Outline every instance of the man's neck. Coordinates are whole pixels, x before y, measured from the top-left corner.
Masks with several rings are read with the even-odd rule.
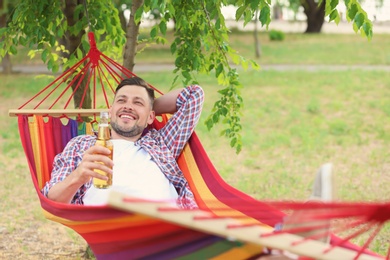
[[[135,142],[141,138],[141,134],[136,136],[128,137],[120,135],[113,131],[111,131],[111,138],[114,139],[123,139],[128,141]]]

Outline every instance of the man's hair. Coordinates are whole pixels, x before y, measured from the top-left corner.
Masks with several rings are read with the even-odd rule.
[[[131,78],[126,78],[121,81],[117,87],[115,91],[116,94],[123,86],[130,85],[134,85],[145,88],[149,97],[152,106],[153,108],[153,103],[155,98],[154,89],[150,87],[149,86],[142,78],[136,76]]]

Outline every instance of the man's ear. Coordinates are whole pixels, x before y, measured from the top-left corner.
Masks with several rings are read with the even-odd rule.
[[[108,114],[109,118],[111,118],[112,112],[112,106],[110,106],[110,108],[108,110]]]
[[[155,111],[153,110],[151,111],[150,112],[147,122],[149,125],[152,124],[155,118]]]

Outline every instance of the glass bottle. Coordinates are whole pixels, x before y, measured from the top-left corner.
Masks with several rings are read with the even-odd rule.
[[[108,156],[112,161],[113,157],[113,144],[111,140],[109,124],[108,112],[104,111],[103,110],[100,114],[100,120],[98,130],[98,134],[97,138],[96,143],[95,145],[99,145],[108,148],[111,152]],[[109,188],[112,184],[112,174],[108,174],[108,180],[102,180],[97,178],[93,178],[93,184],[96,188],[103,189]],[[94,171],[107,177],[107,173],[97,169]]]

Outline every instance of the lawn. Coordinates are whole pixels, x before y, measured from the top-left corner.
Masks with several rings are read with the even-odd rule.
[[[206,93],[206,102],[201,120],[196,130],[205,148],[218,171],[229,184],[259,199],[289,199],[304,200],[309,196],[314,174],[320,165],[332,161],[337,182],[337,198],[344,201],[388,201],[390,176],[390,79],[388,71],[376,70],[311,71],[299,70],[276,70],[240,71],[240,79],[244,87],[242,91],[245,106],[242,112],[242,123],[243,151],[237,155],[226,139],[218,135],[223,126],[219,125],[208,132],[203,122],[210,112],[213,104],[219,97],[216,80],[209,76],[200,75],[198,79]],[[55,223],[49,222],[42,217],[18,137],[17,120],[6,115],[8,109],[17,107],[53,79],[19,74],[11,76],[0,75],[0,118],[5,123],[1,131],[1,167],[0,176],[3,189],[0,189],[2,222],[0,228],[0,237],[12,242],[0,242],[0,255],[10,258],[31,259],[40,258],[53,259],[57,257],[80,258],[85,244],[75,233]],[[357,35],[302,35],[288,34],[284,42],[268,42],[265,33],[262,37],[263,56],[260,64],[366,64],[385,65],[389,63],[390,55],[384,46],[389,46],[390,35],[377,35],[371,43]],[[138,75],[166,93],[174,76],[170,71],[157,73],[143,72]],[[155,46],[153,50],[137,58],[143,61],[168,62],[171,58],[168,50]],[[384,255],[389,245],[390,229],[388,224],[369,248]],[[239,46],[239,42],[246,42],[251,34],[236,34],[232,39],[233,45]],[[37,250],[35,240],[42,241],[42,245]],[[250,45],[239,49],[250,51]],[[159,51],[160,55],[156,56],[155,51]],[[363,240],[354,241],[361,244]]]

